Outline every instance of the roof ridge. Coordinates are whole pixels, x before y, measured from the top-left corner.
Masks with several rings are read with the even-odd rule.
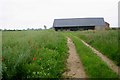
[[[84,18],[64,18],[54,19],[57,20],[64,20],[77,19],[105,19],[102,17],[88,17]]]

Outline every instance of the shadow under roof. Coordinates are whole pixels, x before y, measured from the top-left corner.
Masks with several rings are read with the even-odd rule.
[[[76,26],[74,27],[79,26],[104,26],[105,25],[104,18],[69,18],[67,19],[55,19],[53,25],[53,27],[73,27]]]

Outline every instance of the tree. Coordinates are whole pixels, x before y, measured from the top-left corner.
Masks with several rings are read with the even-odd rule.
[[[44,29],[47,29],[47,27],[48,26],[44,25]]]

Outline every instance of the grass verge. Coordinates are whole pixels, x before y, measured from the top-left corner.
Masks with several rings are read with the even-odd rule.
[[[90,78],[118,78],[118,75],[110,69],[108,68],[107,64],[100,59],[97,55],[93,53],[91,49],[86,46],[81,42],[79,38],[72,35],[73,36],[70,36],[72,39],[76,47],[77,53],[78,53],[81,60],[84,66],[85,71],[89,77]]]
[[[109,58],[114,61],[114,63],[118,65],[119,67],[120,65],[120,56],[119,41],[119,35],[118,35],[120,32],[120,31],[116,30],[109,30],[107,31],[83,31],[73,32],[73,34],[84,40],[86,42],[92,46],[105,55]]]

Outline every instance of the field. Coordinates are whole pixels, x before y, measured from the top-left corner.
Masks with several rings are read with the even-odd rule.
[[[67,36],[69,36],[73,41],[76,47],[77,52],[79,55],[85,68],[85,70],[89,78],[100,78],[100,77],[104,78],[108,77],[109,78],[117,78],[118,76],[117,74],[110,69],[109,68],[106,64],[105,62],[104,62],[98,57],[87,47],[82,43],[81,43],[79,39],[81,38],[82,39],[94,47],[112,60],[119,66],[120,64],[119,59],[120,59],[119,55],[120,56],[118,48],[118,32],[114,31],[101,31],[99,32],[89,31],[65,32],[56,32],[52,30],[44,30],[40,31],[3,31],[2,34],[2,66],[3,72],[2,70],[3,76],[3,78],[8,80],[9,79],[22,78],[20,79],[29,78],[61,78],[65,77],[63,76],[62,75],[66,69],[66,63],[68,56]]]
[[[82,39],[88,43],[89,44],[96,48],[98,50],[111,59],[119,66],[120,66],[120,57],[117,56],[120,56],[119,46],[118,48],[119,44],[118,46],[118,31],[120,33],[119,31],[115,30],[111,30],[109,31],[89,31],[77,32],[73,33],[75,32],[71,33],[78,37]]]
[[[118,76],[110,69],[109,69],[105,62],[102,61],[99,57],[94,54],[92,50],[83,44],[78,37],[72,35],[71,37],[75,45],[80,58],[84,66],[85,70],[85,71],[87,74],[88,76],[89,74],[89,78],[112,78],[110,77],[115,78]]]
[[[3,76],[5,79],[22,78],[34,78],[38,77],[45,78],[43,77],[50,78],[54,78],[60,77],[63,72],[65,67],[65,63],[67,56],[67,49],[68,49],[66,45],[66,38],[60,33],[48,31],[20,31],[15,32],[3,32],[3,45],[2,50],[3,48],[2,55],[3,63],[2,61],[3,67]]]

